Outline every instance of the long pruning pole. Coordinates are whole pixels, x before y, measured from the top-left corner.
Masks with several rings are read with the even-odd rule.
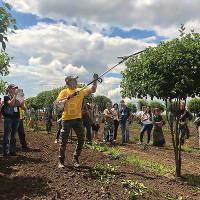
[[[64,109],[64,103],[69,100],[73,97],[79,94],[82,90],[86,88],[94,82],[99,81],[97,82],[102,82],[102,77],[116,67],[124,62],[129,58],[133,56],[137,55],[145,51],[146,50],[142,50],[142,51],[137,52],[128,56],[118,57],[119,58],[122,60],[116,64],[112,67],[104,72],[99,76],[98,77],[87,84],[82,88],[78,91],[74,93],[69,97],[68,97],[65,99],[61,101],[55,103],[54,105],[56,110],[61,111],[62,109],[63,107]]]

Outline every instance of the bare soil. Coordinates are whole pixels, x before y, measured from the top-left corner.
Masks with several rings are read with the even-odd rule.
[[[81,200],[90,199],[95,200],[108,199],[125,200],[129,199],[129,195],[122,183],[123,180],[130,180],[139,182],[144,184],[147,188],[142,196],[139,196],[135,199],[155,199],[153,200],[168,199],[165,197],[168,193],[171,197],[181,196],[185,199],[196,200],[200,199],[199,193],[197,191],[199,186],[190,186],[187,181],[182,180],[177,180],[156,174],[150,171],[117,159],[110,159],[103,153],[92,150],[88,148],[83,149],[80,159],[81,167],[77,168],[73,167],[72,160],[72,155],[75,149],[76,142],[69,143],[67,147],[66,154],[65,169],[58,169],[58,152],[59,144],[54,144],[55,137],[51,135],[26,131],[26,135],[29,146],[29,149],[26,153],[22,151],[17,137],[17,157],[12,157],[4,158],[0,155],[0,200],[54,200],[58,199],[69,200]],[[141,156],[140,157],[169,165],[174,165],[173,151],[163,148],[150,147],[145,151],[141,149],[141,146],[134,144],[128,144],[119,148],[126,154]],[[198,178],[200,172],[198,162],[200,157],[198,153],[183,153],[183,174],[193,174]],[[102,168],[97,166],[112,166],[118,168],[100,177],[99,174],[102,175]],[[3,133],[0,133],[0,142],[2,142],[2,137]],[[0,145],[0,153],[2,156],[2,148]],[[140,132],[131,134],[137,134]]]

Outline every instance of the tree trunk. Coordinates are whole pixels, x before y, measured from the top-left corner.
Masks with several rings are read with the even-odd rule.
[[[171,113],[168,117],[168,112],[166,112],[167,118],[168,123],[170,128],[170,133],[172,137],[172,141],[174,152],[175,163],[176,169],[176,177],[180,177],[181,175],[181,147],[180,136],[178,128],[178,125],[179,119],[175,113],[172,115]],[[174,100],[178,103],[181,102],[178,100]],[[176,122],[175,125],[175,129],[174,126],[174,121]],[[170,111],[172,110],[172,106],[171,105]],[[167,100],[166,102],[166,109],[167,107]],[[176,108],[176,110],[178,109],[180,108]]]

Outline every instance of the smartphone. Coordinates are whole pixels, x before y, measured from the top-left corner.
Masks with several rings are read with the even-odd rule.
[[[18,89],[18,94],[21,96],[23,96],[23,89]]]

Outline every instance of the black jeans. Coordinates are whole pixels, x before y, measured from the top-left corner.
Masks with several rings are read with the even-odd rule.
[[[118,120],[114,120],[114,139],[115,141],[117,137],[117,133],[119,125],[119,121]]]
[[[21,145],[24,150],[25,148],[26,150],[27,146],[25,135],[23,121],[24,120],[20,119],[19,124],[18,130],[18,134]]]

